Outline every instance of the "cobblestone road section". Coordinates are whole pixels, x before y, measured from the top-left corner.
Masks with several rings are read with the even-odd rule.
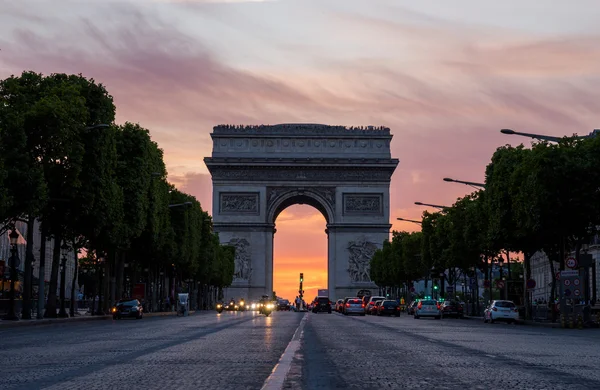
[[[203,389],[260,389],[288,344],[302,317],[300,313],[275,313],[268,318],[254,313],[223,313],[206,312],[187,317],[146,318],[142,320],[102,321],[0,330],[0,389],[7,389]]]
[[[480,321],[448,319],[439,321],[431,319],[415,320],[411,317],[392,318],[382,317],[348,317],[336,315],[310,315],[304,330],[304,337],[284,386],[285,389],[423,389],[427,388],[448,389],[600,389],[600,373],[597,369],[600,365],[600,333],[593,329],[583,331],[539,328],[502,324],[484,324]]]

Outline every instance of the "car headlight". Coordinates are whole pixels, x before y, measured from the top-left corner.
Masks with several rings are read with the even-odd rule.
[[[240,302],[240,306],[244,306],[244,302]]]
[[[223,305],[219,304],[218,303],[217,308],[222,308],[222,306]]]
[[[256,304],[252,304],[251,307],[253,309],[257,308],[256,307]]]
[[[274,305],[270,303],[265,306],[269,309],[273,309],[274,307]]]
[[[237,310],[238,306],[239,305],[235,305],[234,309],[235,307]]]
[[[117,311],[116,307],[113,307],[112,310],[113,313]]]

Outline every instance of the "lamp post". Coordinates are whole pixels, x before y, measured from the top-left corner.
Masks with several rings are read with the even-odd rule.
[[[441,209],[441,210],[445,210],[449,208],[448,206],[444,206],[432,204],[425,203],[419,202],[414,202],[415,205],[430,207]]]
[[[192,206],[193,203],[191,202],[183,202],[185,203],[173,204],[169,204],[168,207],[170,208],[186,206]]]
[[[103,268],[104,258],[102,255],[98,255],[100,256],[97,256],[98,278],[99,283],[98,292],[98,306],[95,314],[98,315],[103,315],[105,314],[102,307],[103,282],[103,278],[104,270]]]
[[[66,278],[66,266],[67,258],[65,252],[68,248],[66,245],[61,248],[63,250],[62,255],[60,267],[61,276],[60,297],[60,307],[58,315],[58,318],[68,318],[69,316],[66,310],[65,300]]]
[[[423,223],[420,221],[412,220],[398,217],[395,219],[402,221],[410,222],[413,223],[421,225]]]
[[[447,178],[443,178],[443,181],[447,182],[451,182],[468,185],[473,187],[477,189],[484,188],[485,188],[485,184],[481,183],[466,181],[449,178],[445,177]]]
[[[528,133],[518,132],[511,129],[501,129],[500,132],[507,135],[518,135],[540,140],[559,143],[562,139],[562,137],[544,135]],[[582,139],[593,138],[600,135],[600,129],[595,129],[587,135],[583,136],[578,136],[574,138],[578,139]]]
[[[10,242],[11,248],[11,258],[9,259],[10,273],[11,282],[10,284],[9,307],[8,313],[3,319],[5,320],[18,321],[19,317],[16,315],[15,306],[15,282],[18,277],[17,269],[20,264],[20,261],[18,257],[17,246],[19,234],[14,228],[9,235]]]

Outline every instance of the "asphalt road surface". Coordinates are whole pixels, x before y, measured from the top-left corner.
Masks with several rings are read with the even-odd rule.
[[[521,325],[487,324],[474,320],[415,320],[403,314],[401,318],[373,317],[348,317],[337,314],[278,312],[267,318],[253,313],[224,313],[204,312],[187,317],[157,317],[140,320],[96,321],[4,329],[0,328],[0,389],[258,389],[264,388],[309,389],[569,389],[600,389],[600,331],[550,329]]]

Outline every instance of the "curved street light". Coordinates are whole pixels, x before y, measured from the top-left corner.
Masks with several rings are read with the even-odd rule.
[[[188,201],[189,202],[180,203],[176,204],[172,204],[168,205],[169,208],[180,207],[187,207],[192,206],[193,203]]]
[[[419,221],[408,219],[398,217],[395,219],[402,221],[410,222],[415,223],[421,225],[422,223],[423,222]]]
[[[443,178],[443,181],[447,182],[451,182],[463,184],[471,186],[476,188],[477,189],[481,188],[485,188],[485,184],[481,183],[473,182],[458,180],[450,178]]]
[[[444,206],[432,204],[425,203],[419,202],[414,202],[415,205],[430,207],[437,208],[443,210],[450,208],[448,206]]]

